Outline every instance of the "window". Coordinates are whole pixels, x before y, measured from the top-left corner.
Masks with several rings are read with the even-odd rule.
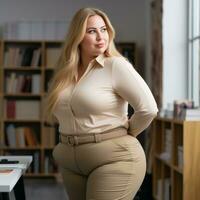
[[[188,46],[188,50],[189,55],[188,64],[188,94],[189,98],[194,100],[195,106],[199,106],[200,104],[200,4],[199,0],[189,0],[189,7],[188,5],[189,11],[189,32],[188,37],[189,35]]]

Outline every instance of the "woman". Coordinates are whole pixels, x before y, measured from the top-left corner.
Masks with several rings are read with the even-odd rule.
[[[54,158],[60,167],[66,189],[70,200],[113,200],[117,199],[132,200],[140,186],[143,180],[146,168],[146,164],[144,152],[136,137],[140,133],[147,128],[157,113],[157,107],[154,99],[148,87],[144,81],[131,65],[116,49],[113,42],[115,34],[114,30],[106,14],[97,9],[91,8],[83,8],[78,11],[73,18],[64,44],[62,53],[59,60],[57,71],[52,81],[48,99],[48,113],[53,113],[59,124],[60,142],[54,149],[53,154]],[[127,115],[128,101],[133,107],[135,112],[129,121]]]

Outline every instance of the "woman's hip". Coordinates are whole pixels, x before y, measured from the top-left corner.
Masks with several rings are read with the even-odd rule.
[[[96,143],[91,143],[80,145],[75,146],[71,146],[66,144],[60,143],[55,147],[53,152],[53,156],[57,163],[62,167],[67,168],[73,171],[87,175],[94,169],[100,166],[115,162],[121,162],[119,161],[127,162],[131,162],[135,165],[142,165],[146,166],[146,161],[144,152],[142,147],[139,141],[135,137],[128,135],[123,136]]]
[[[85,174],[87,174],[95,168],[104,165],[116,162],[131,162],[135,165],[142,165],[146,166],[146,160],[143,148],[138,140],[132,136],[128,135],[120,137],[108,140],[98,143],[94,143],[82,145],[78,146],[75,151],[76,151],[76,158],[79,165],[83,172],[84,170]]]

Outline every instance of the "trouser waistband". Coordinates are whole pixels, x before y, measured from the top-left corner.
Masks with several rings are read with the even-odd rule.
[[[127,135],[127,129],[120,127],[121,128],[116,128],[105,132],[99,133],[77,135],[66,135],[62,133],[60,133],[60,139],[59,137],[60,142],[68,145],[75,146],[82,144],[93,143],[98,143],[102,141],[108,140],[110,139],[119,137]]]

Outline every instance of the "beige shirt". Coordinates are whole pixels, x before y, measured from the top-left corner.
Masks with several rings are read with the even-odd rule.
[[[104,55],[100,55],[89,64],[85,72],[78,82],[72,84],[60,92],[57,104],[55,108],[54,114],[58,121],[59,125],[59,131],[64,134],[70,135],[91,133],[99,133],[110,130],[117,127],[126,127],[131,135],[136,136],[149,126],[151,122],[156,115],[158,110],[153,96],[147,85],[129,62],[124,57],[105,57]],[[128,101],[134,109],[134,114],[128,121],[127,113]]]

